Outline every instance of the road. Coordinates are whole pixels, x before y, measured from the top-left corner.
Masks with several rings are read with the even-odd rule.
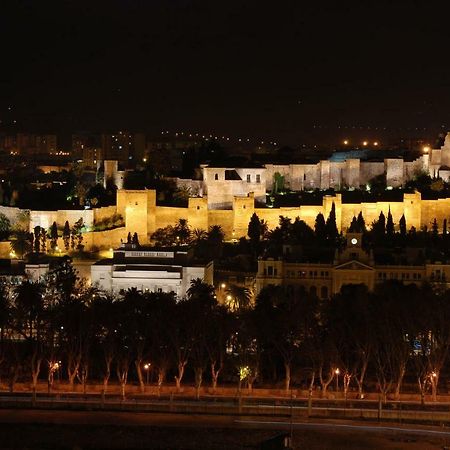
[[[370,424],[366,422],[329,420],[299,420],[287,421],[282,419],[278,420],[269,419],[265,420],[249,417],[240,418],[233,415],[224,416],[200,414],[182,414],[134,412],[88,411],[66,411],[0,409],[0,423],[6,424],[11,423],[31,424],[76,425],[109,425],[132,426],[197,427],[212,428],[210,427],[231,428],[285,430],[291,426],[295,429],[324,430],[331,431],[339,430],[346,431],[381,432],[401,432],[411,434],[438,436],[450,438],[450,430],[428,426],[390,425]]]
[[[194,450],[226,450],[255,449],[264,440],[283,432],[292,433],[295,449],[307,450],[340,449],[351,450],[355,449],[376,450],[383,449],[430,450],[441,449],[450,444],[450,430],[427,426],[388,425],[369,424],[365,422],[329,420],[287,420],[283,418],[265,418],[246,416],[226,415],[152,413],[138,412],[84,411],[13,409],[0,409],[0,448],[43,448],[52,449],[61,448],[61,442],[72,448],[141,448],[144,441],[146,449],[179,448]]]

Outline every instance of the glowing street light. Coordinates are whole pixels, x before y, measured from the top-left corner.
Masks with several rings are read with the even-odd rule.
[[[376,140],[373,144],[374,146],[378,146],[378,142]]]
[[[344,145],[348,145],[349,141],[348,140],[344,140],[343,143]]]
[[[363,146],[367,146],[368,145],[368,141],[363,141]]]
[[[426,153],[428,153],[430,151],[430,147],[428,146],[424,146],[423,148],[423,152]]]
[[[336,376],[336,392],[338,392],[339,388],[339,376],[340,372],[339,368],[336,368],[334,372]]]
[[[144,369],[146,372],[146,383],[148,386],[149,382],[149,375],[151,363],[147,363],[145,364],[144,365]]]

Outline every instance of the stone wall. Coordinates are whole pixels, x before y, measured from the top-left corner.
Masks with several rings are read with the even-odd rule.
[[[93,209],[94,217],[93,215],[94,224],[98,222],[107,218],[111,218],[117,212],[117,208],[115,204],[111,206],[103,207]]]

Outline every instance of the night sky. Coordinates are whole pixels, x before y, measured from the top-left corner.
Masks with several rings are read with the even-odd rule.
[[[118,129],[144,130],[155,134],[163,130],[195,132],[267,138],[293,145],[313,138],[325,142],[337,142],[344,137],[365,136],[383,141],[398,136],[433,138],[440,131],[448,131],[450,110],[449,17],[432,2],[400,1],[335,2],[333,7],[321,2],[289,2],[146,0],[74,1],[62,0],[58,2],[13,0],[9,6],[2,5],[0,92],[0,117],[4,130],[11,129],[11,123],[16,120],[16,129],[64,133],[81,130],[100,131]]]

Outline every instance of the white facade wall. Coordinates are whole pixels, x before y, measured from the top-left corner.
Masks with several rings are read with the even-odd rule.
[[[212,264],[205,267],[186,267],[171,265],[166,267],[176,269],[175,271],[163,270],[135,270],[137,269],[115,270],[124,265],[104,264],[106,265],[91,265],[91,280],[92,284],[97,284],[99,288],[103,290],[117,293],[124,290],[135,288],[141,291],[160,292],[168,293],[173,292],[180,298],[185,297],[188,289],[192,280],[199,278],[212,285],[211,273],[212,269]]]

